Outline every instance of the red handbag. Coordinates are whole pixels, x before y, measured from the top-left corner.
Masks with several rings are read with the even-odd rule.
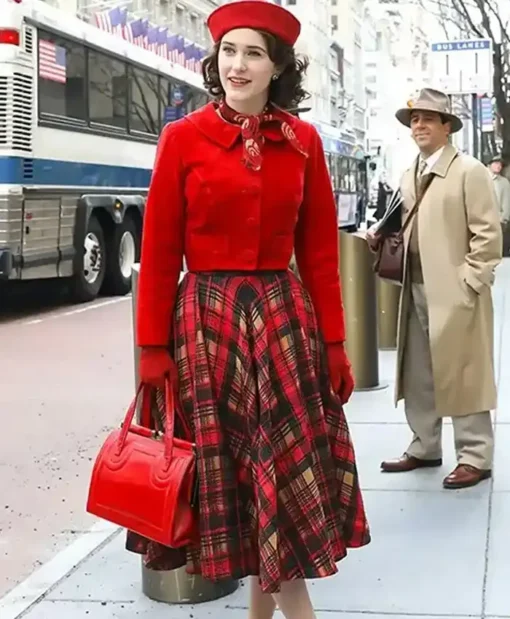
[[[174,437],[175,410],[173,392],[169,380],[165,380],[166,429],[162,439],[156,441],[157,433],[148,428],[132,424],[140,394],[142,392],[142,419],[150,417],[150,386],[140,385],[121,427],[110,434],[103,445],[96,459],[92,473],[87,504],[87,512],[125,528],[151,540],[173,548],[183,547],[196,539],[196,516],[194,507],[197,491],[196,457],[194,443]]]

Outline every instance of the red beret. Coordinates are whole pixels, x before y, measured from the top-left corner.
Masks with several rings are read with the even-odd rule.
[[[291,12],[280,6],[266,0],[237,0],[228,4],[223,5],[216,9],[210,14],[207,23],[214,42],[220,41],[225,34],[233,29],[247,28],[265,31],[276,36],[289,45],[294,45],[300,33],[301,26],[299,21]]]

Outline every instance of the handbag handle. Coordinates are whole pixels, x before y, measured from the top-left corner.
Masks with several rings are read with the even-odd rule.
[[[175,415],[175,407],[173,391],[169,377],[165,377],[165,414],[166,418],[165,429],[163,439],[165,447],[165,453],[166,469],[170,466],[173,453],[174,439]],[[117,445],[116,455],[119,457],[123,449],[136,412],[137,404],[142,393],[142,410],[150,406],[150,387],[144,383],[140,383],[138,387],[134,398],[126,414],[124,422],[122,426]]]

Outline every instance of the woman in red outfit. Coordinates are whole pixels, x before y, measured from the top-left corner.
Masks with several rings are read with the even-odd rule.
[[[313,127],[282,110],[294,107],[306,96],[301,86],[305,65],[296,59],[293,48],[301,27],[298,20],[284,8],[262,0],[239,0],[216,9],[207,21],[216,47],[204,64],[205,84],[217,101],[163,128],[145,212],[138,305],[137,343],[141,348],[140,379],[159,388],[168,374],[179,393],[180,406],[195,437],[199,477],[200,543],[182,550],[165,548],[130,534],[127,548],[142,553],[151,569],[171,569],[187,564],[188,570],[210,580],[252,578],[251,619],[271,619],[276,601],[287,619],[311,619],[314,615],[304,579],[332,576],[348,548],[364,546],[370,538],[357,476],[354,453],[342,406],[354,390],[351,370],[344,348],[344,322],[339,275],[337,229],[334,199],[320,138]],[[302,282],[288,269],[294,249]],[[178,284],[184,256],[189,271]]]

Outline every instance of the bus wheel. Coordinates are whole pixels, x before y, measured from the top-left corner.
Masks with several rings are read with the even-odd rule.
[[[131,290],[131,281],[132,267],[139,259],[139,236],[136,224],[132,217],[128,213],[121,225],[116,225],[107,243],[107,262],[105,278],[103,289],[105,293],[115,295],[127,295]]]
[[[93,214],[89,220],[87,232],[85,237],[84,246],[82,268],[74,277],[73,296],[76,301],[81,302],[86,302],[94,300],[98,295],[105,277],[106,265],[106,257],[104,233],[99,221]]]

